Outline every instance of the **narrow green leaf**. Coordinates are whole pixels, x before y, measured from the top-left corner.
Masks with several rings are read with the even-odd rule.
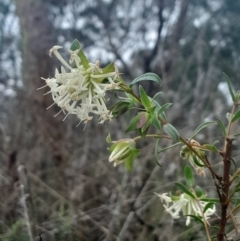
[[[192,171],[190,167],[191,166],[186,165],[184,169],[184,174],[185,180],[188,186],[191,187],[194,185],[194,177],[192,173]]]
[[[159,92],[157,93],[156,93],[152,99],[156,99],[157,96],[163,93],[164,92]]]
[[[166,147],[167,148],[164,148],[157,152],[158,154],[163,152],[178,145],[182,143],[180,142],[178,142],[174,144]]]
[[[113,62],[111,62],[111,63],[106,66],[107,67],[102,68],[102,72],[103,74],[113,72],[115,71],[115,67]]]
[[[198,157],[194,154],[192,154],[193,160],[196,165],[200,167],[204,167],[205,165],[200,163],[198,160]]]
[[[166,117],[165,112],[160,113],[159,115],[161,118],[162,119],[167,122],[167,118]]]
[[[79,49],[78,55],[80,59],[82,64],[86,69],[89,68],[89,63],[85,55],[81,49],[81,47],[80,43],[76,38],[72,43],[70,49],[72,51],[78,50]]]
[[[231,121],[232,122],[233,122],[240,118],[240,110],[238,110],[233,117]]]
[[[240,198],[239,197],[235,198],[233,196],[232,200],[235,201],[234,204],[235,207],[239,205],[240,203]],[[238,209],[239,209],[239,208],[238,207]]]
[[[233,134],[233,136],[239,136],[240,134],[240,133],[235,133],[237,134]]]
[[[134,79],[129,86],[130,87],[131,87],[135,84],[141,81],[148,80],[156,82],[159,84],[161,83],[161,79],[160,78],[157,74],[153,73],[146,73]]]
[[[81,49],[78,53],[78,55],[81,61],[81,63],[85,69],[88,69],[90,66],[88,61],[83,51]]]
[[[194,195],[192,194],[186,186],[178,182],[175,182],[175,185],[179,187],[183,192],[195,199]]]
[[[239,187],[235,189],[234,192],[235,193],[240,191],[240,187]]]
[[[136,130],[136,126],[139,118],[140,117],[139,114],[132,119],[130,124],[126,131],[127,132],[133,131]]]
[[[195,188],[195,192],[198,198],[200,198],[203,194],[201,187],[197,185]]]
[[[158,156],[157,158],[158,150],[158,146],[159,140],[158,138],[155,145],[154,158],[156,163],[159,167],[163,167],[162,166],[158,161]]]
[[[212,235],[210,238],[210,240],[215,240],[216,239],[217,241],[217,235]],[[210,228],[211,228],[211,227],[210,226]],[[237,240],[236,239],[236,241],[237,241]]]
[[[120,101],[118,102],[109,108],[110,109],[112,114],[113,114],[114,118],[118,117],[122,115],[126,112],[127,112],[130,107],[131,103],[127,101]]]
[[[199,125],[194,131],[189,139],[191,139],[196,135],[203,129],[210,126],[216,125],[216,122],[210,121],[209,122],[205,122]]]
[[[232,158],[229,159],[232,161],[232,162],[234,166],[234,172],[236,172],[238,167],[234,159]]]
[[[172,104],[173,103],[167,103],[162,106],[161,107],[158,111],[158,114],[160,114],[170,107]]]
[[[161,130],[161,124],[159,120],[158,121],[158,117],[156,113],[154,113],[152,117],[152,124],[157,130]]]
[[[77,50],[81,48],[80,43],[76,38],[72,43],[70,49],[72,51],[73,51]]]
[[[111,137],[110,134],[110,132],[106,138],[106,142],[108,143],[112,143]]]
[[[223,136],[226,136],[226,130],[224,125],[222,121],[218,118],[216,118],[216,120],[221,129],[221,130],[223,134]]]
[[[219,228],[218,226],[209,226],[209,228],[216,230],[220,229]]]
[[[134,159],[132,158],[129,159],[124,162],[125,168],[129,171],[133,170],[132,169]]]
[[[146,93],[142,86],[140,84],[139,89],[139,93],[142,105],[146,108],[151,107],[151,100],[150,102],[149,98]]]
[[[210,202],[206,204],[203,210],[203,214],[204,213],[208,210],[207,209],[211,208],[214,204]]]
[[[233,102],[235,101],[234,92],[233,91],[231,82],[227,75],[224,73],[223,74],[224,76],[228,86],[229,92],[232,98]]]
[[[218,153],[218,149],[214,146],[209,144],[204,144],[203,147],[204,150],[207,150],[212,151]]]
[[[161,107],[159,103],[154,99],[150,97],[149,97],[151,101],[152,106],[157,107],[155,109],[157,113],[158,111]]]
[[[168,123],[164,125],[163,128],[166,133],[174,140],[178,140],[177,141],[179,140],[179,135],[177,131],[171,124]]]

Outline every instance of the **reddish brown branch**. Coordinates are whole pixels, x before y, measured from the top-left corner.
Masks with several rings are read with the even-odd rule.
[[[224,241],[225,232],[225,228],[227,220],[227,210],[229,203],[228,192],[229,194],[230,181],[229,174],[230,176],[231,157],[232,145],[233,139],[226,138],[226,146],[225,151],[223,155],[223,173],[222,188],[222,192],[220,198],[221,208],[221,212],[219,225],[219,229],[217,235],[217,237],[218,241]]]

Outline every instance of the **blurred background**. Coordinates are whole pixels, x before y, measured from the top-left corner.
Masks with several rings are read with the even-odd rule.
[[[186,139],[194,129],[204,120],[213,120],[219,116],[226,123],[225,113],[230,110],[230,100],[222,73],[226,73],[232,81],[235,90],[240,89],[240,1],[231,0],[64,0],[0,0],[0,192],[0,241],[21,241],[30,240],[26,227],[19,185],[23,184],[28,195],[26,201],[34,240],[53,241],[114,241],[206,240],[199,224],[192,222],[190,228],[186,230],[184,217],[172,223],[171,217],[165,214],[161,203],[153,192],[161,193],[172,190],[173,182],[182,172],[182,167],[185,163],[179,158],[179,148],[173,149],[158,156],[158,161],[162,164],[162,168],[156,165],[154,158],[155,141],[143,140],[137,143],[142,152],[134,164],[132,172],[127,172],[122,165],[115,168],[108,161],[108,152],[105,138],[110,131],[113,139],[129,137],[129,133],[124,132],[132,116],[130,112],[104,125],[100,125],[94,120],[83,130],[84,126],[76,127],[78,120],[70,116],[63,122],[64,115],[53,116],[60,111],[56,106],[46,110],[52,103],[51,96],[42,96],[47,90],[36,90],[45,84],[41,77],[53,77],[54,69],[60,65],[55,58],[49,58],[48,51],[54,45],[60,45],[64,47],[61,53],[68,59],[68,48],[75,38],[81,42],[84,52],[92,63],[99,59],[102,67],[114,60],[126,82],[146,72],[155,72],[162,78],[162,86],[152,83],[143,83],[148,95],[152,96],[159,91],[164,92],[159,99],[160,105],[169,102],[175,103],[167,112],[168,119]],[[220,132],[213,128],[209,128],[196,137],[200,143],[211,142],[221,137]],[[200,183],[211,197],[215,196],[213,184],[206,179],[199,179]],[[218,164],[219,160],[210,154],[211,163]],[[161,141],[159,148],[171,143]],[[237,161],[239,154],[234,152]]]

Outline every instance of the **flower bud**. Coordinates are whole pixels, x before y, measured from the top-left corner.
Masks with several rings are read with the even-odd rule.
[[[205,153],[204,151],[200,149],[201,147],[201,146],[197,141],[193,140],[192,140],[189,142],[193,149],[197,152],[199,156],[196,155],[189,147],[185,145],[183,146],[182,147],[180,151],[180,157],[185,160],[188,160],[193,168],[194,168],[197,174],[197,175],[201,176],[205,176],[204,165],[204,164],[200,158],[198,156],[204,157]]]
[[[134,159],[138,156],[139,152],[139,150],[135,148],[136,143],[135,142],[134,140],[130,139],[121,139],[123,140],[116,141],[109,149],[109,150],[111,153],[110,157],[109,158],[109,162],[114,162],[114,166],[116,166],[122,163],[124,163],[126,168],[129,170],[131,170]]]

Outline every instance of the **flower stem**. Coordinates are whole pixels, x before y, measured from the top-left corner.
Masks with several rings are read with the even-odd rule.
[[[196,198],[197,203],[201,211],[202,218],[204,223],[204,227],[206,232],[207,238],[208,241],[211,241],[211,239],[208,228],[206,219],[205,218],[203,211],[198,199]]]

